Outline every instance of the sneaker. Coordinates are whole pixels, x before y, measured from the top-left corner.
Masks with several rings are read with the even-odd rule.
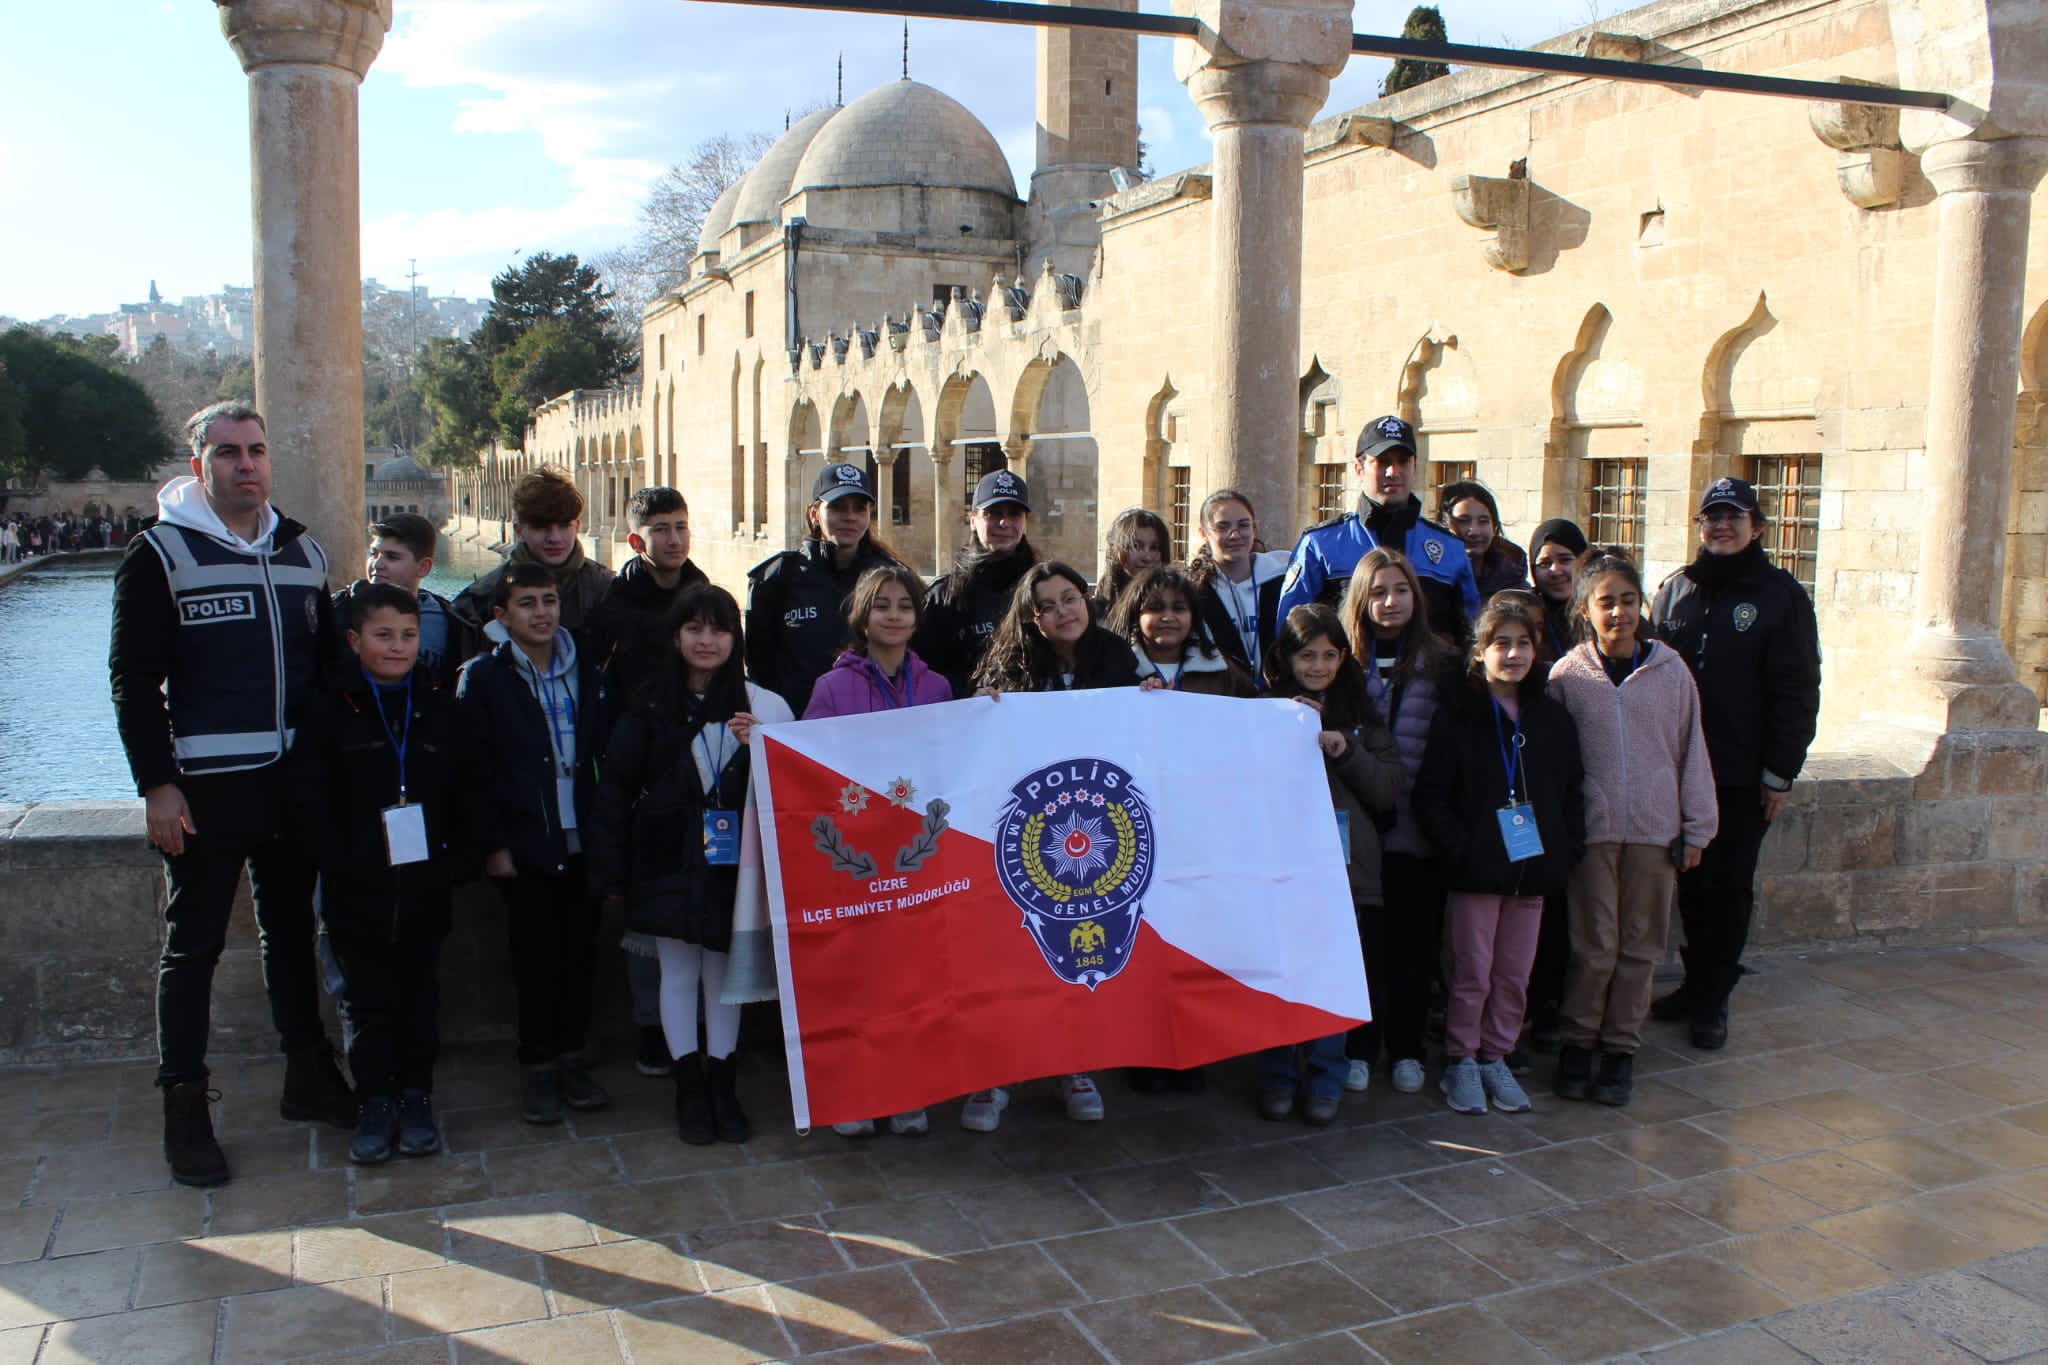
[[[583,1065],[566,1056],[559,1063],[562,1100],[571,1109],[581,1111],[600,1109],[610,1105],[610,1095],[590,1074]]]
[[[1479,1078],[1485,1095],[1491,1098],[1494,1107],[1509,1113],[1524,1113],[1531,1109],[1531,1102],[1504,1059],[1480,1063],[1478,1067]]]
[[[1337,1116],[1340,1108],[1340,1098],[1336,1096],[1312,1096],[1307,1097],[1303,1104],[1303,1116],[1306,1123],[1311,1126],[1326,1126],[1333,1122]]]
[[[1597,1080],[1593,1089],[1593,1098],[1601,1104],[1618,1107],[1627,1105],[1632,1097],[1633,1053],[1606,1053],[1601,1056]]]
[[[1090,1075],[1082,1072],[1060,1078],[1059,1087],[1069,1119],[1077,1121],[1096,1121],[1104,1118],[1104,1106],[1100,1093]]]
[[[1423,1064],[1419,1059],[1403,1058],[1395,1061],[1392,1070],[1392,1083],[1395,1091],[1406,1094],[1412,1094],[1420,1091],[1425,1080]]]
[[[986,1133],[995,1131],[999,1124],[1001,1114],[1009,1102],[1007,1091],[1000,1087],[976,1092],[969,1097],[963,1107],[960,1120],[962,1128],[968,1131]]]
[[[398,1108],[399,1139],[397,1152],[402,1156],[424,1156],[439,1152],[441,1143],[429,1093],[415,1088],[402,1092]]]
[[[1487,1108],[1487,1096],[1480,1078],[1479,1068],[1474,1059],[1467,1057],[1450,1060],[1439,1083],[1449,1107],[1459,1113],[1476,1115],[1485,1113]]]
[[[1588,1048],[1568,1044],[1561,1047],[1553,1090],[1558,1097],[1569,1100],[1581,1101],[1593,1098],[1593,1052]]]
[[[398,1113],[393,1102],[386,1096],[372,1096],[363,1100],[349,1150],[350,1162],[363,1165],[379,1165],[389,1160],[399,1133]]]
[[[1371,1063],[1362,1059],[1350,1059],[1344,1086],[1345,1090],[1352,1093],[1365,1093],[1369,1088],[1372,1071]]]
[[[900,1136],[919,1136],[927,1134],[929,1130],[929,1121],[925,1110],[921,1109],[895,1115],[889,1120],[891,1133]]]
[[[639,1075],[651,1078],[668,1078],[671,1073],[671,1060],[663,1029],[658,1026],[642,1026],[638,1031],[635,1068]]]
[[[873,1119],[836,1123],[832,1125],[833,1131],[841,1137],[852,1138],[873,1136],[877,1130]]]

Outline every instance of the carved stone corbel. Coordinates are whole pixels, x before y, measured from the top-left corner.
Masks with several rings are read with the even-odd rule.
[[[1837,180],[1842,193],[1853,205],[1868,210],[1895,203],[1900,199],[1905,161],[1899,134],[1899,110],[1890,107],[1846,102],[1817,102],[1809,105],[1809,123],[1818,140],[1837,151]],[[1837,82],[1850,85],[1876,85],[1882,83],[1842,76]]]
[[[1484,258],[1491,267],[1510,273],[1520,273],[1530,263],[1530,182],[1524,177],[1500,178],[1460,175],[1451,182],[1457,216],[1469,226],[1494,232],[1494,240],[1484,248]]]

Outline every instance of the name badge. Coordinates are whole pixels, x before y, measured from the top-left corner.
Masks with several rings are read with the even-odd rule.
[[[1506,806],[1496,813],[1508,860],[1513,863],[1539,857],[1544,851],[1533,810],[1528,804]]]
[[[703,811],[703,832],[706,863],[713,866],[737,865],[739,859],[740,833],[740,812],[732,810],[715,809]]]
[[[557,794],[559,818],[563,829],[570,830],[578,828],[575,794],[575,782],[573,777],[557,777]]]
[[[416,805],[402,805],[384,808],[381,812],[389,864],[395,867],[429,860],[430,852],[423,807]]]
[[[1352,860],[1352,854],[1348,823],[1348,812],[1341,810],[1335,811],[1343,861],[1348,865]]]

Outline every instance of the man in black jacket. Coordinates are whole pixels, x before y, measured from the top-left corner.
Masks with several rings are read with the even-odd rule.
[[[1751,484],[1725,476],[1706,488],[1696,520],[1702,552],[1660,587],[1650,612],[1659,636],[1689,663],[1698,686],[1702,718],[1718,794],[1720,829],[1697,868],[1680,878],[1679,907],[1686,943],[1684,985],[1655,1004],[1654,1015],[1667,1020],[1690,1018],[1693,1046],[1713,1051],[1726,1045],[1729,996],[1742,971],[1740,959],[1753,917],[1756,864],[1769,823],[1781,812],[1815,734],[1820,700],[1820,655],[1816,615],[1807,593],[1792,575],[1770,563],[1758,539],[1766,523]]]
[[[974,695],[972,677],[1011,603],[1016,585],[1040,557],[1026,536],[1031,512],[1025,481],[1005,468],[986,473],[977,483],[969,517],[970,536],[951,570],[932,584],[912,648],[928,666],[946,678],[956,699]]]
[[[320,1013],[314,955],[313,868],[285,839],[286,756],[332,637],[324,553],[301,526],[270,506],[271,464],[263,418],[252,406],[223,403],[199,411],[187,423],[193,476],[175,479],[160,492],[156,525],[133,540],[115,577],[110,672],[117,724],[137,788],[145,800],[148,838],[164,855],[168,882],[167,929],[157,983],[158,1084],[164,1091],[166,1157],[178,1182],[203,1186],[227,1182],[230,1170],[212,1130],[207,1095],[211,986],[239,879],[249,867],[270,1006],[287,1060],[281,1116],[354,1126],[355,1100],[336,1066]]]

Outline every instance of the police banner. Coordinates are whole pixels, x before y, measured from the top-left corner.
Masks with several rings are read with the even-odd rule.
[[[1297,704],[1122,689],[986,699],[762,728],[754,734],[754,771],[795,1118],[798,1128],[913,1110],[995,1085],[1115,1066],[1185,1067],[1341,1031],[1370,1016],[1358,939],[1313,712]]]

